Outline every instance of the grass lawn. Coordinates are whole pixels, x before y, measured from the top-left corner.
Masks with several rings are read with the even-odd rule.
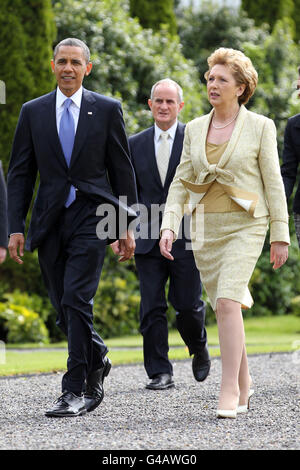
[[[294,351],[300,348],[300,318],[295,316],[287,315],[285,316],[261,317],[249,318],[244,320],[246,335],[247,354]],[[19,345],[6,345],[5,355],[0,356],[0,376],[58,371],[66,369],[67,351],[65,343],[46,345],[29,344]],[[108,355],[114,365],[143,362],[142,345],[142,337],[138,335],[104,340],[110,350]],[[169,343],[170,347],[169,356],[171,360],[187,359],[190,355],[177,331],[170,331],[169,336]],[[208,344],[211,356],[216,358],[219,354],[217,325],[207,326]]]

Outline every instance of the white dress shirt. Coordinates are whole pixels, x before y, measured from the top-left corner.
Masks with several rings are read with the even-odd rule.
[[[154,127],[154,139],[155,153],[157,156],[157,150],[161,142],[160,137],[161,133],[164,132],[168,132],[169,136],[168,139],[170,144],[169,148],[170,152],[170,156],[171,154],[173,145],[177,128],[178,123],[177,119],[176,122],[166,131],[161,130],[155,122]]]
[[[57,131],[59,134],[59,129],[61,117],[64,110],[64,106],[63,105],[66,99],[69,98],[73,101],[72,102],[69,108],[72,114],[74,120],[75,128],[75,134],[77,128],[79,117],[81,103],[83,90],[82,86],[70,97],[65,96],[57,86],[56,103],[56,115]]]

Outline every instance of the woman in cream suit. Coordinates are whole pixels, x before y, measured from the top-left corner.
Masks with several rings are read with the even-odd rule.
[[[248,412],[249,399],[253,391],[246,353],[242,308],[250,308],[253,302],[248,288],[248,284],[263,247],[268,227],[270,222],[270,260],[275,270],[284,264],[288,256],[289,234],[287,209],[277,150],[276,129],[272,120],[247,110],[244,106],[255,91],[257,83],[257,74],[250,60],[242,52],[231,49],[219,48],[208,59],[209,69],[206,73],[208,99],[213,108],[209,114],[195,119],[186,125],[181,161],[169,190],[161,231],[162,235],[160,245],[162,255],[172,260],[172,243],[178,235],[179,225],[184,212],[191,212],[191,239],[196,262],[208,296],[217,318],[222,366],[222,377],[217,416],[235,418],[237,413]]]

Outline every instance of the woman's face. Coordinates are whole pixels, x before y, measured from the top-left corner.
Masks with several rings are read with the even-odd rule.
[[[241,96],[245,88],[245,85],[237,85],[235,79],[228,66],[219,64],[217,64],[212,67],[207,80],[207,87],[208,99],[212,106],[217,107],[226,107],[235,106],[238,102],[238,97]]]

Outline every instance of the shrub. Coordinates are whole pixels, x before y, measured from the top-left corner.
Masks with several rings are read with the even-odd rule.
[[[40,317],[39,314],[23,306],[13,304],[13,303],[8,302],[6,303],[0,303],[0,324],[3,323],[4,331],[6,330],[6,341],[12,343],[38,342],[47,343],[49,339],[48,331],[43,321]]]
[[[293,315],[300,316],[300,294],[292,299],[291,300],[291,312]]]
[[[125,265],[117,262],[117,260],[111,249],[108,248],[99,287],[94,298],[94,327],[103,338],[137,333],[139,326],[139,306],[140,302],[139,285],[135,270],[134,262],[132,261]]]

